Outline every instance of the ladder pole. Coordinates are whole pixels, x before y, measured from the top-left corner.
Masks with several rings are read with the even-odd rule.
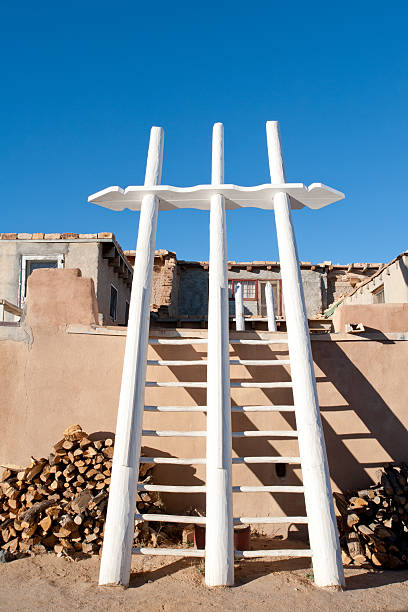
[[[276,332],[277,330],[275,315],[274,308],[274,301],[272,284],[269,282],[267,282],[265,288],[265,294],[267,311],[268,327],[268,331]]]
[[[99,585],[128,585],[130,576],[139,467],[144,400],[148,341],[150,317],[150,306],[158,209],[158,197],[146,194],[143,199],[141,208],[127,332],[115,441],[109,500],[104,535],[104,539],[99,578]],[[145,178],[145,186],[160,184],[161,178],[163,147],[163,128],[153,126],[151,130]]]
[[[208,323],[207,412],[206,531],[205,583],[209,586],[234,585],[234,559],[232,497],[232,446],[230,390],[228,273],[226,239],[225,201],[223,195],[213,195],[211,199],[210,222],[209,297]],[[223,124],[215,123],[213,130],[212,169],[212,184],[223,184],[224,180]]]
[[[279,251],[287,327],[295,409],[304,488],[306,509],[309,521],[309,534],[315,582],[318,586],[344,586],[344,576],[325,445],[318,401],[306,311],[295,237],[292,223],[289,197],[281,191],[274,196],[275,219]],[[285,178],[278,123],[270,120],[266,125],[271,184],[285,183]]]
[[[244,331],[245,329],[244,311],[243,304],[243,294],[242,283],[237,283],[234,296],[235,300],[235,311],[236,327],[236,331]]]

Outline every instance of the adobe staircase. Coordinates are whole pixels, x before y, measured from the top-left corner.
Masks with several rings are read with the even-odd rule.
[[[162,128],[152,128],[144,185],[123,189],[111,187],[91,196],[88,200],[116,210],[127,208],[141,211],[116,434],[115,450],[100,572],[100,584],[129,584],[131,553],[205,557],[205,581],[210,586],[234,584],[234,557],[298,556],[312,558],[315,581],[318,586],[343,586],[344,579],[323,434],[318,404],[309,335],[295,239],[291,218],[291,208],[317,208],[342,198],[343,194],[319,183],[306,187],[302,184],[285,182],[277,122],[267,122],[267,136],[271,184],[248,188],[224,184],[223,126],[215,123],[213,134],[212,184],[188,188],[160,186],[163,142]],[[207,338],[165,337],[149,338],[150,302],[158,208],[165,209],[188,207],[210,210],[209,306]],[[288,334],[270,332],[249,337],[246,332],[229,334],[228,282],[225,209],[246,206],[274,209]],[[308,550],[289,549],[233,551],[233,524],[308,524],[310,546]],[[204,524],[206,528],[206,550],[150,548],[132,548],[135,519],[141,520]],[[303,493],[307,514],[299,516],[233,516],[233,497],[235,493],[266,493],[277,496]],[[135,513],[137,493],[145,491],[168,493],[206,493],[206,517]],[[139,461],[177,465],[206,466],[206,485],[138,485]],[[248,486],[233,483],[233,465],[260,465],[273,463],[301,465],[303,483]],[[205,438],[207,451],[200,457],[140,457],[142,435],[156,438]],[[298,440],[297,456],[232,456],[233,443],[245,438]],[[143,429],[144,412],[162,417],[167,413],[206,413],[207,423],[205,430]],[[148,359],[148,351],[168,346],[175,347],[207,345],[207,359],[164,359],[158,353],[155,359]],[[270,416],[271,428],[231,431],[231,413],[246,414],[264,413]],[[171,389],[189,390],[206,389],[207,402],[184,406],[171,401]],[[246,389],[265,394],[261,405],[231,405],[231,395]],[[208,379],[165,380],[180,367],[188,379],[190,368],[206,365]],[[288,412],[296,415],[296,429],[275,429],[272,424]],[[166,402],[145,406],[146,386],[150,397],[154,389],[166,389]],[[270,398],[272,394],[292,389],[293,401],[283,405]],[[241,358],[241,349],[252,345],[256,358]],[[289,350],[289,359],[275,359],[274,348]],[[159,375],[146,382],[146,368],[159,368]],[[230,381],[230,368],[241,367],[239,380]],[[257,368],[266,368],[266,380],[258,382]],[[262,347],[269,350],[268,359],[262,359]],[[287,380],[275,379],[279,371]]]

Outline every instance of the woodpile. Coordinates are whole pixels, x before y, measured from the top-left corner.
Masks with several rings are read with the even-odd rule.
[[[6,465],[0,480],[0,548],[13,554],[53,550],[57,553],[73,553],[98,554],[101,549],[111,473],[114,441],[109,438],[101,440],[91,440],[78,424],[65,430],[62,440],[57,443],[48,458],[32,459],[30,467],[20,468]],[[153,493],[144,492],[138,500],[138,512],[157,513],[163,511],[160,499]],[[156,531],[145,522],[135,530],[137,544],[157,544],[158,536]],[[144,483],[151,482],[153,464],[141,464],[139,480]]]
[[[369,563],[377,568],[394,569],[408,566],[408,467],[404,462],[396,466],[389,466],[377,472],[378,484],[366,489],[348,492],[344,495],[335,493],[336,504],[341,515],[339,521],[340,540],[344,562],[359,565]]]

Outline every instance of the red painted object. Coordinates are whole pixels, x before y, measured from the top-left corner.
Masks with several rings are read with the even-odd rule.
[[[239,526],[234,528],[234,546],[235,550],[250,550],[250,526]],[[205,527],[201,525],[195,525],[194,530],[194,543],[197,549],[205,549]]]

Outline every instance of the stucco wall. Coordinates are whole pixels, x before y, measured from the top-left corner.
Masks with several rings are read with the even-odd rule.
[[[115,271],[113,267],[108,265],[108,261],[102,257],[102,251],[100,244],[97,254],[98,260],[98,276],[96,288],[99,312],[103,314],[103,323],[106,325],[116,324],[125,325],[125,317],[126,301],[130,302],[130,296],[131,290],[124,281]],[[117,318],[115,322],[110,316],[110,307],[111,284],[118,290],[117,313]]]
[[[179,315],[207,316],[208,310],[208,271],[200,267],[188,267],[183,269],[181,264],[180,273],[179,300]],[[306,306],[308,317],[312,317],[321,312],[327,307],[327,275],[323,272],[308,270],[301,270]],[[246,270],[237,271],[231,270],[227,273],[230,280],[239,279],[263,281],[281,279],[280,273],[260,268],[254,268],[250,271]],[[244,300],[245,314],[260,315],[258,301],[250,300]],[[230,302],[230,313],[234,314],[234,301]],[[282,299],[282,313],[284,316],[284,304]]]
[[[384,287],[384,297],[385,303],[408,303],[408,256],[404,255],[391,264],[382,272],[366,284],[361,287],[352,295],[346,298],[345,304],[373,304],[373,292],[383,285]]]
[[[125,338],[125,331],[88,327],[94,319],[94,301],[88,279],[68,278],[64,286],[53,283],[61,308],[47,317],[47,284],[43,271],[36,271],[30,280],[30,294],[24,329],[0,327],[0,345],[0,430],[2,434],[0,461],[24,465],[30,457],[47,455],[65,427],[78,422],[89,432],[114,432],[119,394]],[[312,345],[319,397],[334,490],[368,485],[378,466],[388,461],[408,460],[408,400],[405,365],[408,361],[408,341],[366,340],[344,335],[313,339]],[[303,514],[303,496],[295,494],[259,494],[234,494],[234,512],[248,515]],[[143,437],[145,452],[153,456],[205,457],[205,438],[161,438]],[[234,465],[233,484],[300,484],[301,471],[299,466],[288,466],[286,478],[278,478],[273,465]],[[243,438],[233,440],[234,455],[297,455],[297,442],[292,439]],[[205,405],[205,388],[147,388],[146,404],[181,405]],[[205,416],[200,413],[145,413],[144,428],[149,429],[205,429]],[[233,430],[293,428],[295,423],[292,413],[233,414]],[[291,403],[291,390],[233,388],[232,403],[242,405]],[[203,466],[162,466],[157,468],[156,481],[162,483],[202,484],[205,476]],[[148,366],[147,380],[205,380],[206,366],[172,367]],[[288,367],[253,367],[231,366],[231,380],[289,380]],[[205,356],[205,346],[191,343],[182,347],[167,345],[149,347],[149,359],[198,359]],[[286,358],[287,345],[272,346],[231,345],[231,356],[250,359]],[[170,511],[182,511],[192,507],[204,509],[204,496],[171,494],[162,496]],[[62,308],[66,293],[76,296],[72,303],[80,305],[78,311]],[[79,333],[69,333],[69,322],[84,324]],[[35,280],[42,297],[35,298]],[[69,271],[45,271],[61,275]]]

